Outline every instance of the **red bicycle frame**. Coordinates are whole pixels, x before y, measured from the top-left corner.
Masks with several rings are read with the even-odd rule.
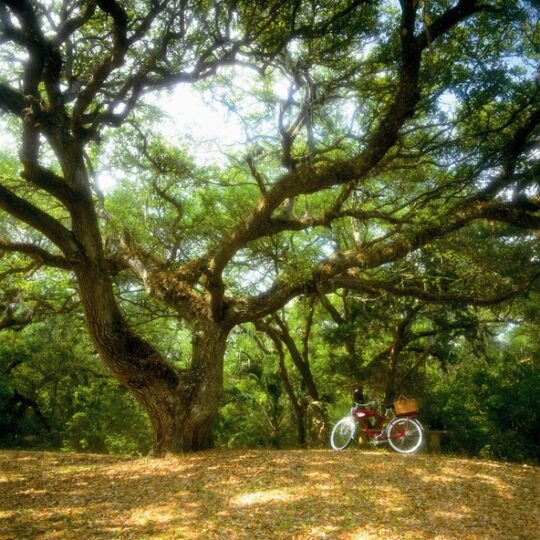
[[[388,438],[386,431],[388,424],[392,419],[385,414],[382,414],[359,405],[357,405],[352,411],[352,415],[358,422],[361,428],[370,440],[376,443],[386,441]],[[392,439],[398,439],[404,436],[408,427],[408,422],[406,422],[402,429],[397,431],[392,437]],[[404,415],[405,418],[412,415]]]

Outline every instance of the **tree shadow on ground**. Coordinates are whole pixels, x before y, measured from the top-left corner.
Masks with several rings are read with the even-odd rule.
[[[540,526],[540,516],[537,502],[540,496],[540,468],[421,455],[405,456],[377,451],[347,451],[339,453],[323,451],[215,451],[180,457],[173,456],[160,460],[136,459],[75,454],[12,452],[0,452],[0,539],[109,538],[213,538],[217,539],[246,538],[432,539],[535,538]]]

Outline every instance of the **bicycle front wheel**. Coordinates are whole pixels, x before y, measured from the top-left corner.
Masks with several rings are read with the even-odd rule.
[[[409,417],[397,417],[389,423],[387,430],[387,435],[388,441],[393,450],[400,453],[413,453],[419,449],[423,441],[423,429],[419,422]]]
[[[336,423],[331,433],[330,439],[331,447],[335,450],[343,450],[352,442],[355,432],[355,424],[353,419],[348,417],[342,419]]]

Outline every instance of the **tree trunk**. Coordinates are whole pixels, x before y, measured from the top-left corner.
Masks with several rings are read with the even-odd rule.
[[[390,357],[388,369],[386,377],[385,390],[385,395],[384,399],[385,403],[390,403],[394,401],[395,397],[395,386],[397,375],[398,356],[392,348]]]
[[[195,325],[192,341],[192,359],[190,369],[182,375],[181,391],[183,404],[183,410],[178,416],[178,428],[173,444],[175,450],[199,450],[213,447],[213,424],[220,406],[223,390],[223,365],[227,339],[229,330],[218,324],[206,321],[202,321]]]
[[[210,322],[199,322],[194,327],[192,343],[192,359],[190,367],[183,371],[179,371],[148,343],[129,329],[116,303],[108,274],[95,272],[93,268],[88,267],[77,272],[81,297],[90,334],[98,352],[113,374],[132,394],[147,412],[154,432],[154,441],[151,454],[158,456],[170,452],[175,453],[210,448],[213,444],[212,429],[214,420],[218,412],[223,388],[223,363],[227,338],[229,331],[221,325]]]
[[[278,350],[279,354],[279,368],[278,373],[282,381],[292,406],[294,413],[296,422],[298,443],[301,448],[305,448],[307,443],[305,414],[306,408],[305,404],[297,398],[289,378],[285,363],[285,360],[283,350],[280,346]]]

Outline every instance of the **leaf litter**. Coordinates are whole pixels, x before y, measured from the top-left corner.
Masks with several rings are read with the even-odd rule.
[[[427,455],[404,456],[383,451],[347,451],[339,453],[327,450],[295,451],[235,450],[215,450],[184,456],[170,456],[159,460],[84,454],[14,451],[0,451],[0,540],[53,539],[260,539],[429,540],[536,539],[540,530],[540,467]]]

